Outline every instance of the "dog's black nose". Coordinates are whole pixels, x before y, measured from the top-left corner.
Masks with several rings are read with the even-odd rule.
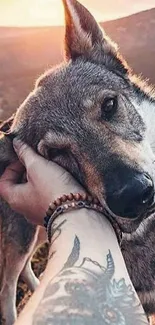
[[[143,173],[138,173],[131,177],[125,185],[116,192],[114,192],[107,196],[107,202],[111,210],[116,214],[123,217],[127,217],[134,218],[138,215],[144,211],[153,203],[154,195],[154,186],[153,182],[151,178],[148,174]]]

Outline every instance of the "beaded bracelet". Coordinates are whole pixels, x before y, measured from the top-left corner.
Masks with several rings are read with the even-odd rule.
[[[94,198],[86,193],[77,193],[75,194],[71,193],[68,195],[64,195],[56,200],[52,203],[49,206],[48,210],[44,219],[44,225],[46,229],[49,242],[51,243],[51,240],[54,233],[54,229],[52,232],[52,226],[57,217],[67,211],[85,208],[87,209],[91,209],[101,213],[105,212],[105,210],[97,198]],[[112,225],[116,233],[118,241],[120,242],[122,237],[121,231],[120,230],[117,224],[112,218],[108,217],[108,218]]]

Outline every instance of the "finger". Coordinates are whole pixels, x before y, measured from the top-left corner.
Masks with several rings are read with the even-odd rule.
[[[35,158],[36,160],[37,155],[29,146],[16,138],[13,141],[13,145],[19,159],[23,164],[26,168],[26,169],[34,163]]]
[[[18,182],[25,169],[24,168],[20,161],[17,161],[13,163],[8,166],[4,172],[0,179],[0,187],[2,183],[8,182],[13,183],[13,184]]]
[[[3,183],[0,183],[0,194],[3,199],[9,204],[12,209],[18,212],[23,213],[23,202],[27,202],[28,198],[27,197],[27,189],[28,185],[27,183],[23,184],[14,184],[9,180]]]
[[[14,192],[14,188],[21,177],[23,173],[24,169],[23,165],[18,161],[8,166],[0,179],[0,196],[4,198],[7,202],[9,202],[13,196]]]

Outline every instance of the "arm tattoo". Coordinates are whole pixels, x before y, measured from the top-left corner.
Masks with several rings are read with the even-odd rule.
[[[55,244],[54,243],[58,238],[61,234],[62,232],[62,227],[66,222],[68,220],[63,220],[58,226],[55,224],[53,224],[54,235],[54,239],[52,240],[51,245]],[[55,250],[53,253],[53,250],[51,254],[49,254],[48,259],[48,260],[52,259],[56,252]]]
[[[74,244],[70,256],[60,272],[54,279],[50,281],[46,289],[43,297],[34,315],[33,321],[33,325],[134,325],[147,325],[148,323],[140,304],[131,285],[127,285],[124,278],[117,281],[114,277],[115,269],[114,261],[110,250],[107,255],[107,265],[105,267],[87,257],[83,259],[82,263],[78,266],[78,262],[80,253],[80,242],[78,237],[76,236],[74,240]],[[87,267],[89,266],[93,266],[93,268]]]

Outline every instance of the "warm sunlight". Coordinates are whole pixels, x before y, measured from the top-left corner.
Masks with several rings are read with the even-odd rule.
[[[62,5],[61,0],[8,0],[4,0],[2,6],[2,10],[0,14],[0,25],[5,25],[28,26],[34,26],[51,25],[58,25],[63,23],[63,9]],[[5,10],[6,14],[2,16],[2,11],[4,12]]]
[[[0,0],[0,25],[7,26],[36,26],[59,25],[63,25],[64,20],[63,13],[63,8],[61,0]],[[98,21],[107,20],[117,18],[121,16],[125,16],[137,11],[144,10],[151,7],[154,7],[154,0],[142,1],[136,0],[138,1],[132,0],[130,2],[126,0],[117,0],[117,4],[115,0],[81,0],[80,2],[87,6],[93,14]]]
[[[60,0],[4,0],[0,0],[0,25],[32,26],[36,26],[57,25],[63,25],[64,19],[62,1]],[[93,13],[98,20],[100,20],[104,17],[97,10],[92,9]]]

